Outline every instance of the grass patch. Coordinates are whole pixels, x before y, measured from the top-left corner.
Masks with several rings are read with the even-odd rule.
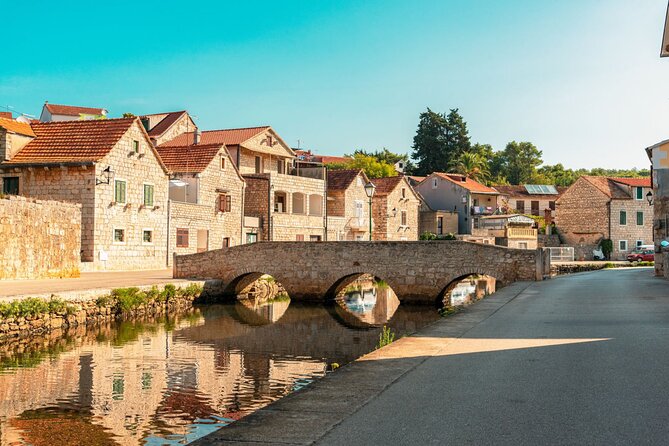
[[[54,298],[50,299],[34,298],[30,298],[16,301],[0,303],[0,318],[12,318],[31,317],[50,313],[63,314],[72,314],[77,311],[77,307],[61,299]]]
[[[395,341],[395,335],[388,327],[384,325],[382,331],[379,335],[379,341],[376,348],[378,349],[388,345]]]

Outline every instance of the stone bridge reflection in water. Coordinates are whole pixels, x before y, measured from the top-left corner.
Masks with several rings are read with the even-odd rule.
[[[52,335],[48,338],[8,342],[0,345],[0,441],[2,445],[18,444],[47,445],[58,444],[95,445],[184,444],[267,404],[325,374],[333,363],[345,364],[374,349],[378,341],[380,326],[387,325],[397,336],[414,331],[439,318],[434,308],[399,305],[391,289],[364,279],[352,286],[331,306],[297,305],[282,297],[265,303],[248,299],[229,304],[204,306],[175,319],[149,322],[124,322]]]

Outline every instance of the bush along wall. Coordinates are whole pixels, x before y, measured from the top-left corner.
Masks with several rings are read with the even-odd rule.
[[[0,338],[41,334],[57,329],[65,329],[85,325],[100,323],[116,319],[130,319],[143,316],[158,316],[191,308],[194,300],[202,293],[202,286],[193,283],[180,289],[171,284],[167,284],[163,288],[153,287],[149,289],[129,288],[114,289],[109,295],[103,295],[94,300],[72,301],[55,298],[48,299],[36,298],[29,298],[0,304]]]

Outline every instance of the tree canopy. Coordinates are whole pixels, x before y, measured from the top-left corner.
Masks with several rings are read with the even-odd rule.
[[[416,175],[426,175],[432,172],[446,171],[462,153],[467,152],[472,148],[466,123],[456,109],[451,109],[448,115],[435,112],[428,108],[426,112],[421,113],[417,130],[414,140],[412,158],[416,160],[417,165],[415,171]]]

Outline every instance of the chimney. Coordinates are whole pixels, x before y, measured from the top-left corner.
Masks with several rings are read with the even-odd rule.
[[[193,144],[196,145],[200,143],[201,135],[201,131],[198,129],[196,129],[193,134]]]
[[[0,118],[13,119],[13,117],[12,112],[0,112]]]

